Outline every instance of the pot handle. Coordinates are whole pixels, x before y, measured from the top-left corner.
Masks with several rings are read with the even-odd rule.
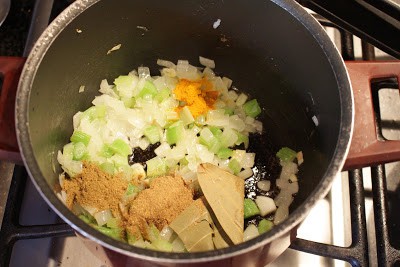
[[[345,62],[349,74],[353,90],[354,98],[355,115],[354,120],[354,130],[348,155],[343,169],[345,170],[357,168],[400,160],[400,141],[394,140],[388,140],[378,137],[378,129],[376,117],[376,111],[373,104],[371,83],[372,79],[381,78],[396,78],[398,83],[400,82],[400,62],[396,61],[374,62],[353,62]]]
[[[0,130],[0,160],[5,161],[13,162],[18,164],[22,164],[22,159],[19,150],[16,136],[15,125],[15,105],[16,93],[19,79],[23,66],[25,62],[25,58],[15,57],[0,57]]]

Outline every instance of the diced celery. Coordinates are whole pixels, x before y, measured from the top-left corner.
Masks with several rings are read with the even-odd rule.
[[[273,222],[270,221],[266,219],[263,219],[259,222],[258,227],[259,234],[262,234],[270,230],[271,230],[274,225]]]
[[[158,92],[157,89],[154,84],[150,81],[146,80],[144,85],[141,91],[139,92],[138,97],[140,97],[142,98],[147,95],[151,95],[152,97],[156,96]]]
[[[99,153],[101,157],[102,156],[106,158],[109,158],[115,154],[113,150],[110,146],[109,144],[104,144]]]
[[[91,224],[91,226],[99,231],[104,234],[114,239],[121,241],[123,241],[122,234],[122,229],[118,228],[109,228],[101,226],[95,225],[96,224]]]
[[[246,219],[253,216],[261,214],[260,213],[259,209],[257,206],[255,202],[251,199],[245,198],[244,201],[244,218]]]
[[[120,224],[121,223],[119,219],[117,218],[113,217],[107,221],[106,226],[109,228],[119,228],[121,227]]]
[[[73,158],[73,160],[81,160],[87,153],[87,149],[84,143],[80,142],[76,142],[78,143],[74,143]]]
[[[185,125],[187,125],[193,123],[195,121],[194,118],[191,113],[188,107],[186,105],[185,108],[184,106],[180,112],[180,118],[184,124]]]
[[[127,240],[128,244],[133,245],[141,238],[137,238],[134,234],[131,234],[128,230],[127,232]]]
[[[253,117],[254,118],[257,116],[261,113],[261,109],[256,99],[253,99],[247,102],[243,105],[243,109],[247,116]]]
[[[108,159],[112,162],[113,162],[116,169],[123,168],[123,166],[128,166],[129,168],[128,159],[127,155],[124,155],[116,154],[111,157]]]
[[[154,97],[154,99],[160,103],[166,99],[170,96],[170,90],[167,88],[163,88],[165,89],[161,89]]]
[[[167,170],[166,165],[164,160],[159,157],[155,157],[151,159],[147,161],[146,160],[147,170],[147,176],[158,176],[166,173]]]
[[[152,126],[148,126],[144,131],[144,135],[147,137],[151,144],[154,144],[160,141],[160,134],[159,127],[158,127],[155,125],[150,125]]]
[[[188,161],[185,156],[184,158],[182,158],[179,162],[180,166],[183,166],[188,165],[189,162]]]
[[[292,162],[296,157],[297,153],[293,150],[287,147],[282,147],[276,154],[276,155],[281,161],[286,162]]]
[[[208,149],[215,154],[215,153],[219,153],[217,152],[222,148],[222,144],[221,143],[217,138],[213,138],[207,145]]]
[[[101,170],[103,170],[103,171],[112,175],[114,174],[114,172],[115,168],[113,163],[107,162],[105,162],[100,165]]]
[[[151,224],[147,229],[148,239],[152,242],[153,242],[158,239],[160,239],[160,233],[158,229],[156,228],[154,224]]]
[[[236,132],[236,133],[238,137],[238,138],[235,144],[238,145],[240,145],[242,143],[244,144],[245,148],[247,148],[249,144],[249,137],[239,132]]]
[[[110,148],[113,152],[123,156],[127,156],[132,153],[132,150],[130,146],[123,140],[119,138],[115,140],[110,144]]]
[[[91,121],[97,118],[104,118],[106,114],[107,109],[105,105],[101,105],[97,106],[93,106],[89,108],[85,111],[83,113],[84,116],[88,116],[90,121]]]
[[[225,113],[225,114],[230,116],[234,114],[234,109],[229,107],[224,107]]]
[[[173,145],[171,144],[176,144],[177,142],[183,138],[184,128],[182,121],[178,121],[174,123],[166,130],[166,137],[168,144]]]
[[[224,147],[231,147],[237,142],[238,138],[237,132],[229,128],[225,128],[220,138],[221,142]]]
[[[73,159],[74,145],[73,143],[70,143],[66,144],[63,148],[63,153],[64,157],[68,158],[69,159]]]
[[[228,167],[232,170],[235,175],[239,173],[241,171],[241,167],[239,162],[235,159],[231,159],[228,164]]]
[[[121,99],[123,102],[125,107],[128,108],[133,108],[135,105],[136,101],[134,97],[121,97]]]
[[[222,148],[218,151],[217,156],[221,159],[227,159],[232,156],[233,151],[231,149],[227,148]]]
[[[72,141],[70,142],[76,143],[81,142],[85,144],[87,146],[91,138],[91,136],[81,131],[75,130],[70,139]]]
[[[83,221],[88,224],[94,223],[95,221],[93,217],[90,217],[86,215],[82,214],[81,213],[78,217]]]
[[[220,138],[222,134],[222,130],[219,128],[215,126],[209,126],[210,131],[211,131],[216,138]]]
[[[157,250],[167,252],[172,252],[172,250],[173,248],[171,243],[161,238],[159,238],[155,240],[151,243],[156,247]]]
[[[127,97],[131,97],[133,93],[133,91],[137,83],[137,77],[136,77],[132,75],[122,75],[120,76],[114,80],[114,84],[116,85],[116,89],[119,95],[122,96]]]
[[[130,183],[129,182],[126,192],[126,196],[130,196],[131,195],[138,192],[139,191],[138,187]]]

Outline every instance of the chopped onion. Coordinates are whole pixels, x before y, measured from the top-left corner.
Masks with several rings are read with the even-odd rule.
[[[251,224],[245,229],[243,235],[244,233],[243,240],[246,241],[247,241],[254,238],[258,236],[259,234],[257,227],[253,224]]]
[[[176,65],[172,62],[167,60],[158,59],[157,61],[157,65],[162,66],[168,68],[176,69]]]
[[[243,179],[246,179],[252,176],[253,174],[253,172],[251,168],[245,168],[245,169],[237,174],[237,176]]]
[[[297,158],[298,165],[301,165],[304,161],[303,154],[301,150],[300,152],[298,152],[296,156]]]
[[[262,180],[258,182],[257,183],[257,187],[261,190],[265,191],[269,191],[270,190],[271,182],[268,180]]]
[[[169,242],[174,233],[174,231],[167,225],[165,226],[164,226],[162,230],[160,232],[160,237]]]
[[[257,196],[255,200],[256,203],[260,211],[260,215],[263,216],[265,216],[275,211],[276,210],[276,206],[274,201],[272,198],[264,196]]]
[[[246,103],[246,102],[248,98],[248,96],[242,93],[241,93],[236,100],[236,105],[241,106],[245,103]]]
[[[214,60],[213,60],[200,56],[199,59],[200,64],[204,66],[212,69],[215,68],[215,64]]]
[[[182,241],[178,236],[172,243],[172,248],[173,252],[183,252],[185,251],[185,247],[183,242]]]
[[[229,89],[230,88],[232,84],[232,80],[226,77],[223,77],[222,80],[227,88]]]
[[[275,226],[276,225],[280,223],[287,218],[289,214],[289,210],[288,205],[282,205],[278,207],[275,213],[274,222]]]
[[[281,190],[280,192],[274,199],[276,206],[280,207],[281,206],[288,206],[292,203],[293,199],[292,193],[286,189],[285,190]]]
[[[235,100],[239,97],[238,96],[237,92],[233,90],[229,90],[228,93],[228,98],[233,101],[237,101]]]
[[[101,211],[94,214],[94,218],[95,218],[98,225],[101,226],[105,225],[106,224],[108,220],[112,218],[112,214],[110,210],[109,209],[107,210]]]

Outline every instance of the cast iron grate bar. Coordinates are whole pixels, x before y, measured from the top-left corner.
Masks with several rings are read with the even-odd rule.
[[[376,234],[377,252],[378,266],[400,266],[400,250],[393,247],[390,241],[388,222],[388,204],[389,202],[387,192],[386,178],[385,169],[384,165],[380,165],[375,167],[371,167],[372,186],[374,211],[375,227]]]
[[[24,167],[20,166],[15,166],[8,196],[1,228],[0,243],[0,266],[9,266],[10,261],[14,244],[19,240],[51,237],[64,236],[70,236],[74,234],[73,229],[68,224],[64,223],[48,225],[30,225],[26,226],[19,223],[20,212],[27,179],[28,175]]]
[[[349,171],[350,208],[351,219],[352,244],[348,247],[343,247],[320,243],[297,238],[290,247],[297,250],[321,256],[328,257],[349,262],[354,267],[369,266],[368,249],[368,244],[366,226],[363,179],[361,169]]]

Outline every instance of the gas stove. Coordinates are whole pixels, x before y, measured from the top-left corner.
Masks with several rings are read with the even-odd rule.
[[[319,201],[299,228],[297,238],[279,258],[267,266],[400,266],[400,217],[396,216],[396,211],[400,210],[400,162],[387,164],[343,172],[336,177],[331,190],[325,198]],[[54,213],[40,196],[32,184],[24,167],[5,162],[0,162],[0,266],[107,266],[111,266],[111,262],[103,262],[93,255],[74,234],[73,230]],[[387,35],[394,26],[399,33],[398,20],[393,20],[400,8],[396,1],[382,1],[384,7],[377,5],[375,1],[353,1],[335,1],[340,5],[348,5],[349,11],[338,10],[326,1],[298,1],[303,5],[318,12],[310,11],[324,27],[345,60],[370,60],[395,59],[388,54],[398,56],[398,38],[390,41]],[[49,23],[73,1],[66,0],[13,0],[8,17],[0,28],[0,56],[27,56],[34,42]],[[374,94],[374,100],[379,108],[378,115],[381,137],[392,140],[400,140],[400,100],[398,80],[380,81]],[[364,3],[368,11],[380,9],[392,15],[385,19],[370,21],[360,26],[359,22],[352,24],[348,15],[353,5]],[[369,22],[381,25],[391,24],[378,33],[368,26]],[[363,38],[361,40],[346,30],[356,33]],[[371,42],[387,52],[383,52],[370,44]]]

